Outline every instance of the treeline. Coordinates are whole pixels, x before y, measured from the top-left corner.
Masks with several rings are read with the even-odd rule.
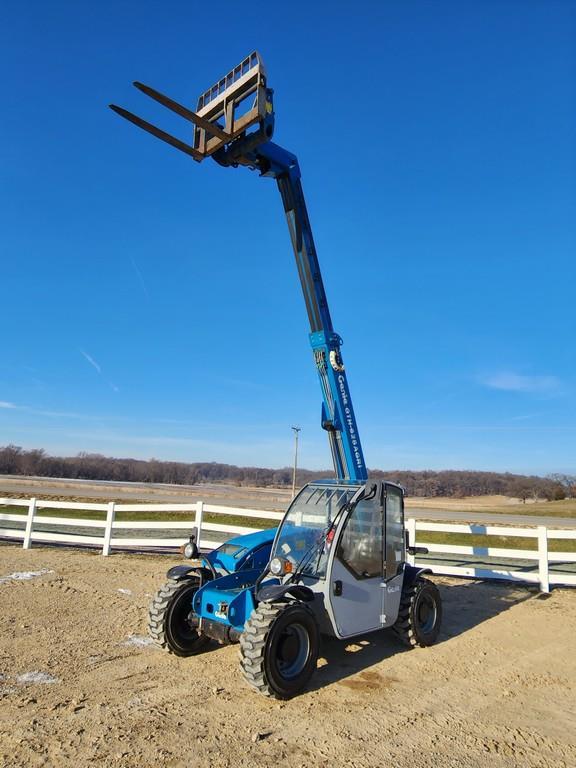
[[[250,486],[273,487],[289,487],[292,482],[292,468],[275,469],[252,467],[242,467],[214,462],[206,463],[192,463],[107,457],[99,454],[80,453],[72,457],[51,456],[41,449],[26,450],[13,445],[0,448],[0,474],[111,481],[163,483],[189,485],[201,483],[227,483]],[[371,470],[370,477],[391,479],[402,484],[410,496],[438,496],[457,497],[500,494],[523,499],[536,498],[555,500],[576,496],[576,476],[558,474],[545,477],[520,475],[507,473],[447,470],[439,471]],[[332,476],[332,470],[315,472],[299,468],[297,478],[298,486],[313,479]]]
[[[384,472],[376,470],[370,473],[372,477],[386,477],[402,484],[408,495],[424,497],[440,496],[445,497],[459,497],[485,495],[501,495],[518,498],[525,502],[528,499],[559,500],[570,497],[576,497],[576,476],[556,474],[545,477],[492,472],[446,470],[440,471],[401,471]]]

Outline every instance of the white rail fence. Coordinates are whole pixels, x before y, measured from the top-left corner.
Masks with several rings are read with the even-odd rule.
[[[434,574],[489,579],[495,579],[526,582],[539,584],[541,592],[550,592],[550,585],[567,585],[576,586],[576,552],[549,552],[549,540],[565,540],[576,541],[576,529],[557,529],[544,526],[526,527],[515,527],[498,525],[432,523],[409,518],[406,522],[409,545],[427,548],[429,553],[416,558],[418,566],[429,565]],[[497,537],[519,537],[537,540],[537,547],[533,549],[506,548],[486,546],[427,543],[424,532],[477,535]],[[408,557],[413,564],[415,557]]]
[[[279,512],[235,508],[208,504],[201,501],[191,504],[105,504],[0,498],[0,506],[25,508],[25,512],[18,514],[0,513],[0,538],[22,540],[24,548],[30,548],[33,542],[42,542],[101,547],[102,555],[109,555],[112,549],[140,549],[178,548],[186,542],[193,526],[198,530],[198,546],[205,550],[219,546],[225,538],[262,530],[250,525],[243,526],[205,521],[204,514],[230,516],[279,522],[283,515]],[[576,528],[563,530],[543,526],[517,527],[494,525],[433,523],[407,518],[406,525],[410,545],[428,548],[429,554],[408,558],[413,564],[430,567],[435,574],[486,579],[499,579],[539,584],[541,591],[548,592],[551,585],[576,585],[576,552],[549,552],[549,540],[576,540]],[[536,549],[525,549],[428,543],[425,539],[425,532],[433,532],[501,537],[520,537],[538,540]],[[162,513],[182,513],[182,519],[159,521],[116,520],[116,514],[121,512]],[[105,513],[105,518],[99,519],[37,515],[40,509],[76,510]],[[124,531],[148,533],[140,536],[114,535]],[[161,536],[162,532],[174,533],[182,530],[182,536]],[[91,529],[95,534],[79,533],[77,529]],[[20,528],[5,527],[5,523],[18,523]],[[72,529],[65,532],[56,532],[47,528]],[[220,534],[217,540],[209,538],[210,533]],[[159,536],[149,535],[158,530]]]
[[[102,555],[109,555],[113,548],[131,548],[144,549],[177,548],[188,541],[188,535],[194,526],[198,533],[197,543],[203,549],[211,549],[220,545],[225,538],[254,532],[262,529],[255,527],[210,522],[203,519],[205,514],[270,520],[277,523],[283,518],[282,513],[278,512],[233,508],[207,504],[201,501],[191,504],[119,504],[112,502],[106,504],[16,499],[0,498],[0,506],[26,507],[26,514],[0,513],[0,523],[21,523],[21,528],[0,527],[0,538],[22,539],[24,548],[30,548],[33,542],[42,542],[97,546],[102,549]],[[182,519],[159,521],[116,520],[116,514],[125,512],[156,513],[181,513]],[[106,513],[105,519],[96,519],[37,515],[39,509],[77,510]],[[172,532],[181,530],[183,535],[166,537],[114,535],[120,531]],[[72,530],[65,532],[56,532],[43,529],[47,526],[74,529],[94,529],[94,536]],[[218,540],[209,539],[211,531],[225,535]]]

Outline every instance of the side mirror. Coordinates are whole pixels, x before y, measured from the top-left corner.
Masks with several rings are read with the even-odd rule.
[[[409,555],[425,554],[429,554],[429,552],[428,548],[424,547],[412,546],[407,546],[406,550]]]

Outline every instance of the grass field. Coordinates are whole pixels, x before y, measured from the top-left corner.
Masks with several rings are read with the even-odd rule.
[[[436,510],[440,509],[455,512],[478,512],[511,516],[516,515],[540,517],[576,518],[576,499],[568,499],[557,501],[528,501],[524,504],[520,500],[502,496],[479,496],[460,499],[440,497],[426,498],[408,497],[406,505],[408,513],[411,508]],[[432,544],[440,544],[513,549],[537,550],[537,540],[533,538],[457,534],[422,531],[417,539]],[[549,540],[549,552],[576,552],[576,540]]]
[[[447,508],[452,511],[478,511],[500,514],[515,514],[557,517],[576,517],[576,500],[522,504],[494,504],[494,500],[503,497],[486,497],[490,501],[486,503],[478,502],[474,510],[469,507],[462,509],[457,500],[447,499],[444,505],[437,504],[437,499],[423,499],[407,506],[408,511],[412,507],[425,508],[420,502],[431,501],[433,505],[426,505],[429,509]],[[433,544],[441,544],[514,549],[537,550],[537,540],[533,538],[501,536],[493,536],[436,532],[426,532],[419,533],[418,540]],[[193,522],[195,513],[163,512],[137,512],[118,512],[115,519],[119,521],[181,521],[184,515]],[[203,518],[205,522],[221,523],[258,528],[268,528],[275,527],[275,521],[262,518],[245,518],[238,515],[213,515],[205,513]],[[106,512],[76,510],[42,509],[37,512],[36,518],[57,516],[75,519],[105,520]],[[576,552],[576,540],[549,540],[549,552]],[[24,520],[26,509],[0,505],[0,513],[21,514]],[[473,500],[464,500],[466,504],[473,505]],[[484,497],[478,497],[481,501]]]
[[[181,521],[185,519],[194,520],[194,512],[185,513],[179,512],[152,512],[146,511],[124,512],[120,511],[115,514],[116,521]],[[237,515],[225,515],[204,513],[203,518],[204,522],[217,523],[227,523],[231,525],[259,528],[275,527],[275,521],[263,518],[247,518]],[[65,517],[73,519],[106,520],[106,515],[105,511],[58,509],[45,508],[36,512],[36,519],[44,517]],[[26,509],[13,506],[0,505],[0,513],[11,514],[22,514],[23,520],[26,514]]]
[[[417,537],[418,543],[423,542],[431,544],[442,544],[460,546],[469,546],[479,548],[494,548],[517,549],[537,551],[537,538],[484,535],[435,532],[421,531]],[[576,552],[576,540],[549,540],[548,546],[549,552]]]
[[[430,498],[408,497],[406,501],[407,510],[411,508],[465,512],[478,512],[496,514],[576,518],[576,498],[554,501],[528,501],[524,504],[520,500],[502,496],[480,496],[476,497],[456,498],[436,497]]]

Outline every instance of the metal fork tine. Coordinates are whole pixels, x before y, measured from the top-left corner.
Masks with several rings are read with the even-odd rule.
[[[109,106],[112,110],[132,123],[160,139],[192,157],[199,162],[204,159],[203,155],[192,147],[130,112],[111,103]]]
[[[154,89],[137,81],[132,84],[142,92],[172,111],[200,127],[216,137],[224,141],[229,141],[232,137],[219,127],[178,103]]]

